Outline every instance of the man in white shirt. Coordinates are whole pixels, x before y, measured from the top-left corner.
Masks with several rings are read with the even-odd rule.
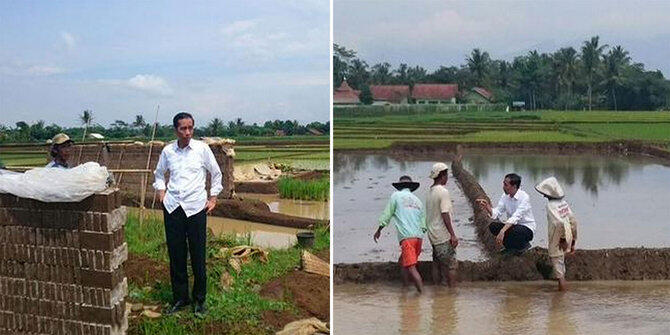
[[[452,287],[457,283],[455,279],[457,266],[455,247],[456,248],[458,244],[458,239],[454,231],[451,219],[453,208],[449,192],[445,186],[448,180],[448,168],[446,164],[442,163],[436,163],[433,166],[429,177],[434,180],[426,198],[426,223],[428,232],[428,236],[432,246],[432,275],[434,284],[440,284]]]
[[[206,293],[206,215],[215,208],[217,195],[222,191],[222,175],[213,153],[207,144],[193,139],[194,119],[190,114],[181,111],[172,119],[177,141],[167,144],[163,149],[156,167],[154,187],[157,191],[160,202],[163,204],[166,239],[170,261],[170,272],[173,295],[173,304],[167,314],[179,311],[191,303],[188,292],[187,252],[190,252],[194,281],[192,297],[195,304],[194,311],[199,317],[206,313],[205,299]],[[205,188],[206,170],[211,173],[211,186],[208,197]],[[165,172],[171,173],[166,187]]]
[[[495,208],[491,208],[491,204],[484,199],[478,199],[477,201],[482,208],[489,214],[494,221],[489,225],[489,230],[496,238],[496,243],[501,246],[504,245],[506,252],[516,253],[520,253],[530,248],[530,242],[533,238],[536,225],[528,195],[525,191],[519,189],[521,182],[521,177],[514,173],[511,173],[506,175],[503,181],[503,190],[504,192]],[[499,221],[504,216],[508,218],[503,222]]]

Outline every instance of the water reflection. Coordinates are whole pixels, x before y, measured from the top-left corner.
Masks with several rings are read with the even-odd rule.
[[[569,307],[569,299],[566,294],[558,293],[553,295],[549,307],[547,322],[547,329],[549,330],[548,334],[554,334],[573,335],[578,333],[576,325],[571,315],[571,311]]]
[[[421,321],[420,296],[413,292],[406,290],[399,295],[399,305],[401,309],[401,315],[400,326],[402,334],[414,334],[419,333],[420,329]]]
[[[491,173],[499,175],[501,171],[523,171],[522,178],[526,177],[535,180],[543,177],[552,175],[567,185],[572,186],[578,181],[583,190],[587,191],[593,196],[597,196],[602,187],[609,184],[620,185],[629,175],[633,171],[640,171],[644,165],[623,159],[591,156],[565,156],[497,154],[470,154],[463,157],[464,167],[479,179],[489,178]]]
[[[443,287],[436,287],[433,292],[434,292],[431,305],[431,319],[430,326],[432,334],[442,334],[446,335],[450,334],[454,334],[457,329],[458,323],[458,315],[456,307],[456,301],[458,298],[456,289],[447,289]]]

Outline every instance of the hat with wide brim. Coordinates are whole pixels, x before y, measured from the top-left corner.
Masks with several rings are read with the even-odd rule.
[[[562,199],[565,195],[565,194],[562,188],[555,177],[550,177],[538,183],[535,187],[536,191],[544,195],[554,199]]]
[[[415,182],[413,182],[409,176],[401,176],[398,182],[392,183],[393,186],[398,190],[402,190],[408,188],[412,192],[419,188],[420,184],[421,183]]]
[[[55,145],[61,145],[67,143],[73,143],[73,142],[68,135],[63,133],[58,133],[60,134],[56,134],[52,139],[52,144]]]

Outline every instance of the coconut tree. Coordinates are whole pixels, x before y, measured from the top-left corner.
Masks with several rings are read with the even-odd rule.
[[[84,110],[82,114],[82,115],[79,116],[80,122],[81,120],[82,125],[90,125],[93,119],[93,112],[89,110]]]
[[[143,128],[146,126],[146,122],[144,119],[142,115],[137,115],[135,116],[135,120],[132,124],[133,127],[136,128]]]
[[[466,59],[467,65],[471,72],[475,77],[476,81],[476,85],[481,86],[484,84],[484,81],[488,73],[488,69],[490,61],[489,53],[480,51],[480,49],[476,48],[471,52],[471,56]]]
[[[601,57],[607,45],[599,45],[599,36],[593,36],[590,41],[585,41],[581,49],[582,53],[581,57],[584,73],[586,74],[588,94],[588,98],[589,112],[592,108],[592,90],[595,77],[598,72],[601,60]]]
[[[576,49],[570,47],[559,49],[554,55],[555,66],[554,67],[555,71],[557,71],[557,75],[559,86],[563,87],[568,97],[572,95],[572,89],[577,76],[578,66],[578,61]],[[567,100],[566,102],[565,109],[567,109]]]
[[[604,78],[603,83],[607,89],[607,90],[611,94],[615,112],[617,110],[616,91],[617,86],[621,84],[622,80],[621,71],[623,67],[629,63],[630,59],[627,51],[620,46],[616,46],[603,56],[604,69],[603,74]]]
[[[212,119],[208,125],[207,124],[206,130],[209,136],[218,136],[222,131],[224,127],[224,124],[222,120],[218,118],[213,118],[215,119]]]

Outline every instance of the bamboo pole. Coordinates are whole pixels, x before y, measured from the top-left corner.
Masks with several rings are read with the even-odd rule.
[[[147,174],[143,174],[142,177],[141,203],[140,210],[139,221],[141,227],[143,222],[145,198],[146,194],[147,181],[148,177]],[[154,141],[157,124],[157,119],[159,111],[160,105],[157,106],[155,117],[149,149],[145,170],[149,170],[149,166],[150,164],[153,146],[153,141]]]
[[[90,117],[85,124],[85,127],[83,133],[82,140],[82,144],[84,141],[86,136],[87,128],[90,122]],[[80,148],[77,160],[77,165],[81,164],[80,163],[83,149],[83,145],[81,145]]]

